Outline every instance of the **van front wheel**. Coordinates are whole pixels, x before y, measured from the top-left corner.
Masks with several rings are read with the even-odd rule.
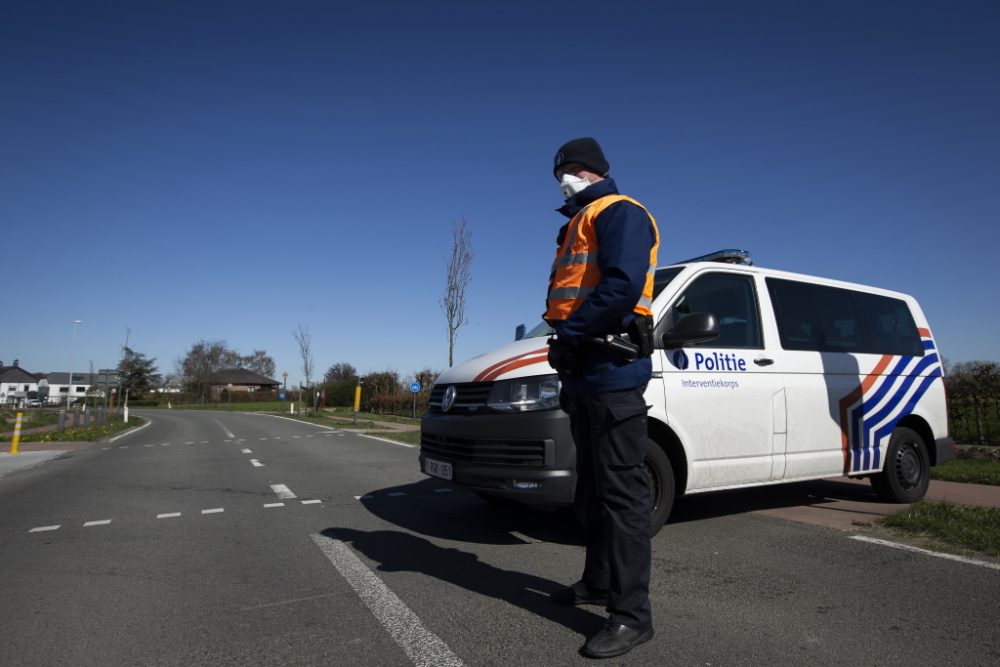
[[[665,523],[672,509],[675,493],[675,482],[673,469],[669,458],[661,447],[650,438],[647,442],[647,449],[642,466],[650,487],[651,497],[651,535],[656,535]],[[586,492],[582,486],[578,484],[573,506],[574,514],[581,526],[586,526]]]
[[[926,446],[921,436],[911,429],[899,426],[892,433],[887,452],[883,471],[871,477],[871,484],[879,498],[886,502],[899,503],[913,503],[923,498],[929,485],[930,473],[929,457]]]

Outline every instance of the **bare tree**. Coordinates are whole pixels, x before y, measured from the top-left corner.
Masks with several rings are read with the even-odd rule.
[[[453,366],[454,347],[458,329],[469,321],[465,318],[465,291],[471,280],[471,266],[473,255],[471,240],[471,233],[468,229],[467,220],[464,218],[453,226],[451,254],[446,263],[447,272],[445,294],[439,302],[446,317],[448,333],[448,366]]]
[[[311,348],[311,338],[307,328],[299,324],[296,329],[292,333],[298,345],[302,361],[302,369],[305,379],[305,383],[307,387],[311,387],[314,364]]]

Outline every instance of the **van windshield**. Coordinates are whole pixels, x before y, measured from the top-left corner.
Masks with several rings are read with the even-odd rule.
[[[684,266],[659,269],[655,272],[653,297],[656,298],[663,290],[680,272]],[[532,338],[549,336],[554,334],[554,330],[546,322],[542,321],[525,334],[524,338]]]

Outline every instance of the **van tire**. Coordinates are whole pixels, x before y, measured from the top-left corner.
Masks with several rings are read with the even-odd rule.
[[[930,466],[927,448],[920,435],[911,429],[904,427],[898,427],[893,430],[887,452],[883,471],[872,476],[871,481],[872,486],[879,498],[885,502],[898,503],[911,503],[922,499],[926,493],[930,478]]]
[[[643,463],[643,468],[646,473],[650,483],[652,508],[651,521],[651,536],[655,536],[667,521],[673,506],[676,486],[673,468],[669,458],[665,452],[656,441],[648,438],[646,452]],[[581,526],[586,526],[586,490],[578,483],[573,506],[574,515]]]

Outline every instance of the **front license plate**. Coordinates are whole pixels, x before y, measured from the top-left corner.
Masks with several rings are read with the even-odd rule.
[[[428,474],[432,476],[448,480],[452,480],[452,466],[450,463],[442,462],[430,459],[425,459],[424,464],[424,471]]]

